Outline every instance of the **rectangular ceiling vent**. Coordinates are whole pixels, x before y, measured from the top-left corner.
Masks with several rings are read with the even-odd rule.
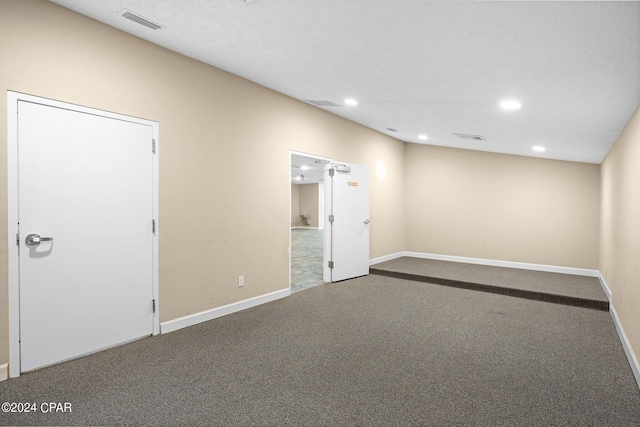
[[[483,137],[479,135],[467,134],[455,133],[453,134],[457,136],[461,139],[475,141],[485,141],[487,140]]]
[[[157,30],[163,27],[147,19],[128,10],[125,9],[121,11],[121,16],[132,21],[144,26],[153,30]]]
[[[332,102],[327,100],[305,100],[308,102],[314,105],[321,107],[341,107],[341,105]]]

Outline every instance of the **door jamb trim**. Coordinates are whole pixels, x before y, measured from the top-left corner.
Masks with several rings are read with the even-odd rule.
[[[290,214],[289,225],[289,248],[288,252],[289,258],[289,269],[288,267],[289,275],[289,288],[291,291],[292,283],[292,276],[291,272],[292,268],[292,240],[291,225],[292,221],[291,214],[292,197],[291,188],[291,177],[289,177],[289,210]],[[313,154],[303,152],[290,149],[288,155],[289,171],[291,171],[291,155],[298,155],[319,160],[325,160],[330,163],[332,161],[331,158]],[[324,200],[324,216],[326,216],[326,200]],[[324,235],[323,237],[323,264],[324,262]],[[327,227],[327,223],[324,221],[324,227]],[[318,196],[324,198],[324,194],[320,195]]]
[[[156,221],[156,231],[153,235],[152,260],[153,266],[153,274],[152,296],[156,303],[156,309],[153,315],[153,335],[160,334],[159,283],[159,149],[160,144],[159,135],[159,122],[78,105],[7,90],[7,162],[8,230],[8,275],[9,311],[9,373],[11,378],[20,376],[20,319],[19,312],[20,308],[19,289],[19,254],[15,239],[19,231],[18,222],[19,217],[18,212],[18,102],[23,101],[116,119],[150,126],[156,143],[156,151],[153,157],[152,176],[153,184],[152,193],[152,210],[153,216]]]

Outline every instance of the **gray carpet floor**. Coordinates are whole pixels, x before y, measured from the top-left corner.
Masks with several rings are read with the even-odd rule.
[[[277,301],[171,333],[145,339],[93,355],[43,369],[0,383],[2,402],[71,402],[73,413],[0,414],[1,425],[153,425],[278,426],[640,426],[640,393],[608,312],[599,311],[371,275],[353,280],[318,286]]]
[[[482,265],[408,257],[402,257],[375,265],[371,269],[401,272],[423,276],[433,277],[498,286],[508,288],[546,293],[602,301],[608,301],[598,278],[565,274]]]

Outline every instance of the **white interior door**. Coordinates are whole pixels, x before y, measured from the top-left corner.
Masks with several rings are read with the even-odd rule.
[[[20,371],[24,372],[72,358],[151,334],[153,330],[153,187],[152,127],[148,125],[29,102],[18,101],[18,182]]]
[[[344,280],[369,274],[369,171],[367,165],[349,164],[328,164],[325,170],[325,233],[324,280],[334,282]]]

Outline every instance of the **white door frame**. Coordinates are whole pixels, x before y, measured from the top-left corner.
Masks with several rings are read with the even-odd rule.
[[[293,150],[289,150],[288,156],[289,170],[291,172],[291,155],[298,155],[325,161],[329,162],[333,161],[330,158],[322,156],[307,153]],[[291,290],[291,282],[292,278],[291,273],[291,258],[292,254],[291,235],[291,225],[292,219],[290,216],[289,225],[289,286],[289,290]],[[290,175],[288,180],[289,186],[289,212],[291,212],[291,204],[292,200],[291,191],[291,177]],[[324,196],[324,192],[319,192],[319,198]],[[323,209],[326,209],[326,202],[325,200]]]
[[[151,127],[155,144],[155,155],[152,162],[153,200],[152,213],[156,223],[156,231],[153,237],[152,255],[153,269],[153,298],[156,303],[156,309],[153,315],[153,335],[160,334],[159,297],[159,175],[159,123],[148,120],[53,100],[11,91],[7,91],[7,138],[8,200],[8,251],[9,325],[9,368],[11,377],[18,377],[20,373],[20,336],[19,261],[19,254],[16,239],[18,232],[18,123],[18,101],[25,101],[53,107],[146,125]]]

